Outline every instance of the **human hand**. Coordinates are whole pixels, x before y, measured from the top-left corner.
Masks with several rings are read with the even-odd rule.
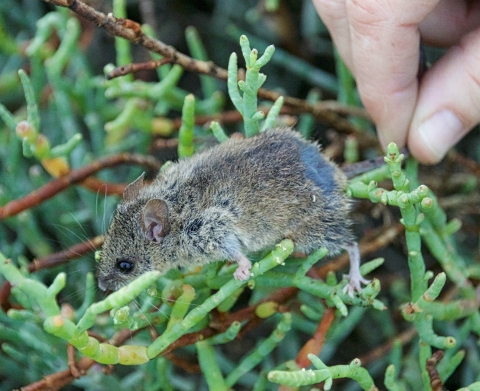
[[[399,0],[312,0],[317,11],[327,27],[341,56],[355,77],[362,101],[377,126],[380,142],[385,147],[391,140],[401,146],[408,144],[411,154],[424,163],[435,163],[480,120],[480,2],[473,0],[425,0],[414,2]],[[427,44],[450,47],[446,54],[427,71],[419,83],[417,76],[420,38]]]

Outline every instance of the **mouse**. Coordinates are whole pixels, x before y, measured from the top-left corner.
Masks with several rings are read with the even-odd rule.
[[[352,223],[349,216],[350,200],[345,193],[347,177],[340,167],[323,155],[318,144],[305,139],[292,128],[275,128],[246,139],[233,138],[175,163],[160,171],[151,184],[145,183],[143,174],[125,188],[121,202],[117,206],[106,234],[97,268],[98,285],[103,290],[115,291],[147,271],[155,270],[165,272],[174,267],[206,264],[211,262],[228,260],[239,263],[233,275],[238,281],[250,278],[251,263],[247,255],[272,248],[283,239],[292,239],[296,251],[308,254],[325,246],[330,256],[346,250],[350,258],[350,270],[344,291],[351,295],[362,290],[362,285],[369,282],[360,273],[360,252],[350,228]]]

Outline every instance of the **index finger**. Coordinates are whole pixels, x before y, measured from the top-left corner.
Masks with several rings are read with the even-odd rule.
[[[352,47],[352,54],[353,72],[356,78],[358,90],[363,103],[377,126],[381,143],[384,147],[390,142],[394,142],[401,146],[405,144],[408,127],[412,117],[417,97],[418,88],[417,73],[418,67],[420,34],[417,26],[433,9],[440,0],[425,0],[413,3],[401,1],[383,0],[347,0],[347,10],[350,26],[350,39]]]

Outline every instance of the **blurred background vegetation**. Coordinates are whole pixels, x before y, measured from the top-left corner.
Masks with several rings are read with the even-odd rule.
[[[229,134],[243,131],[242,118],[229,112],[234,109],[227,95],[226,82],[168,65],[107,81],[104,75],[112,66],[157,59],[144,48],[116,38],[65,8],[57,8],[40,0],[1,0],[0,5],[0,103],[4,106],[0,128],[0,206],[28,195],[62,173],[88,165],[100,158],[126,151],[153,155],[161,162],[177,159],[177,132],[185,95],[193,93],[197,100],[195,116],[206,119],[195,126],[195,147],[201,148],[215,142],[208,127],[208,118],[218,120]],[[285,108],[279,118],[279,124],[295,126],[306,136],[320,141],[338,163],[373,157],[381,153],[375,141],[374,129],[360,110],[354,116],[350,106],[360,106],[353,80],[334,52],[332,44],[310,1],[268,0],[132,1],[127,1],[124,17],[151,26],[143,31],[193,57],[211,61],[225,69],[232,51],[241,57],[238,39],[244,33],[261,54],[270,43],[277,47],[271,62],[261,70],[268,76],[264,87],[285,95],[314,102],[328,100],[339,119],[348,119],[351,128]],[[386,365],[400,360],[406,389],[426,389],[418,363],[418,338],[400,314],[399,306],[408,300],[409,275],[405,242],[397,209],[363,200],[355,203],[353,215],[357,236],[372,245],[367,258],[385,257],[385,264],[374,273],[383,286],[380,298],[389,308],[382,312],[369,308],[351,307],[345,320],[338,314],[319,357],[330,365],[347,363],[359,356],[378,386],[382,385]],[[146,167],[125,164],[96,173],[101,185],[74,185],[44,202],[0,221],[0,252],[26,269],[30,263],[75,245],[104,234],[119,196],[106,196],[104,183],[126,184],[136,178]],[[469,266],[479,262],[480,204],[478,181],[480,174],[480,134],[475,128],[439,166],[420,168],[420,181],[432,189],[450,219],[463,222],[452,244]],[[0,293],[0,390],[8,390],[35,382],[67,367],[66,343],[44,332],[39,319],[10,319],[4,312],[21,304],[10,301],[5,284]],[[106,375],[98,365],[65,389],[152,389],[204,390],[208,388],[197,364],[194,347],[190,345],[171,356],[137,367],[116,367]],[[317,315],[326,311],[321,301],[312,304],[312,297],[302,291],[285,305],[294,313],[292,329],[276,351],[237,383],[236,389],[275,389],[279,386],[258,381],[266,371],[295,358],[303,345],[317,331],[318,319],[299,310],[303,302],[313,307]],[[458,338],[456,350],[463,349],[466,357],[444,387],[455,389],[480,380],[478,339],[462,321],[436,322],[437,331]],[[67,287],[59,294],[59,301],[77,309],[84,301],[86,273],[96,268],[92,250],[58,266],[37,271],[33,277],[49,285],[60,271],[67,272]],[[259,322],[243,339],[218,348],[215,353],[223,371],[230,372],[260,339],[269,336],[279,319]],[[40,144],[28,144],[17,135],[16,124],[32,116],[27,111],[25,87],[17,71],[23,68],[31,83],[31,99],[38,104]],[[273,290],[259,287],[254,294],[244,291],[231,311],[238,310]],[[112,2],[93,0],[86,3],[106,14],[112,11]],[[426,266],[436,274],[442,269],[429,251],[424,251]],[[114,334],[113,326],[106,319],[95,330],[106,338]],[[358,389],[357,383],[344,380],[334,383],[335,389]],[[449,283],[443,300],[454,298],[457,287]],[[441,51],[427,47],[428,58],[434,61]],[[135,338],[149,342],[147,331]],[[115,16],[124,8],[118,1]],[[260,105],[268,108],[272,102],[262,101]],[[42,154],[47,139],[49,153]],[[156,172],[149,168],[150,179]]]

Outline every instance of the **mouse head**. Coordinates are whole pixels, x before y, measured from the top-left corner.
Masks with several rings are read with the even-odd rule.
[[[152,270],[160,270],[164,264],[165,271],[169,268],[163,260],[161,246],[164,239],[170,231],[168,208],[166,202],[160,199],[150,199],[143,197],[142,190],[145,186],[142,175],[128,186],[123,193],[123,200],[118,206],[106,235],[97,269],[98,285],[103,290],[117,290],[145,272]]]

